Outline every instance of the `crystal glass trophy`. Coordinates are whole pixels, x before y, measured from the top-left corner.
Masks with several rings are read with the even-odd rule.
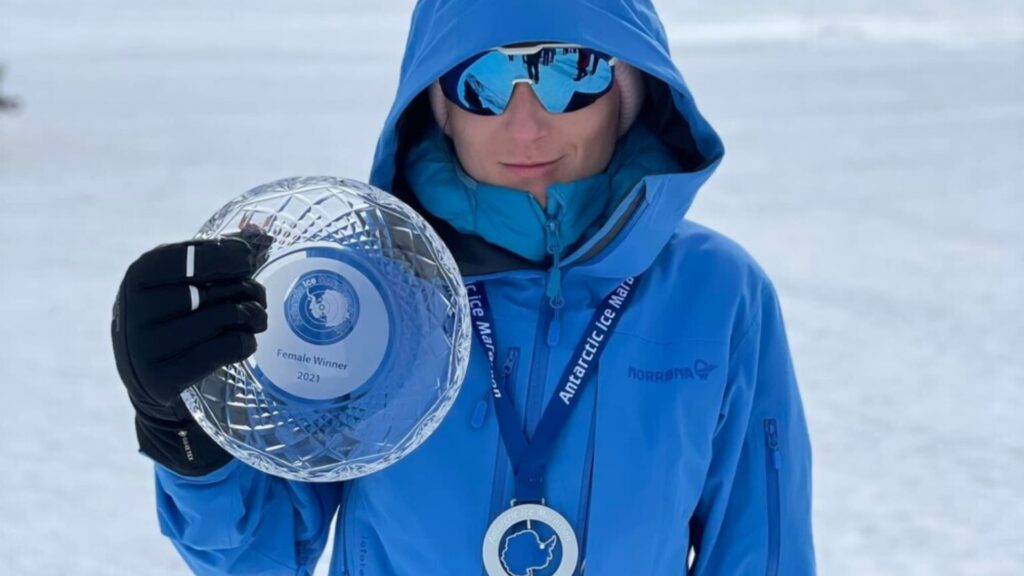
[[[339,481],[373,473],[401,459],[417,447],[436,429],[458,395],[468,362],[471,336],[466,291],[451,254],[429,225],[408,206],[383,191],[358,181],[327,177],[285,179],[260,186],[229,202],[202,227],[197,238],[212,238],[256,227],[270,238],[253,277],[267,288],[268,330],[257,335],[257,352],[242,362],[218,370],[182,393],[185,404],[205,431],[235,457],[269,474],[302,481]]]

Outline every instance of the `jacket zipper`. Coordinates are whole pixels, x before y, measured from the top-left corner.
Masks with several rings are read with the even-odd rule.
[[[580,512],[577,524],[577,531],[579,535],[580,559],[579,576],[583,576],[586,563],[586,551],[589,511],[591,499],[591,490],[593,475],[594,446],[597,417],[597,381],[590,384],[595,390],[594,406],[592,410],[591,421],[584,467],[580,502],[579,507]]]
[[[343,482],[341,488],[343,494],[341,500],[341,506],[338,512],[339,520],[337,523],[338,527],[336,531],[335,537],[341,539],[342,562],[342,576],[349,576],[351,573],[349,563],[347,541],[347,531],[350,523],[345,521],[344,514],[346,513],[351,486],[349,482]]]
[[[498,437],[498,446],[496,453],[495,469],[492,484],[492,495],[490,508],[489,523],[504,509],[503,497],[510,466],[509,458],[499,430]],[[514,403],[514,387],[510,387],[508,384],[515,381],[515,370],[518,365],[520,347],[510,347],[506,354],[506,359],[503,365],[501,374],[496,376],[503,379],[504,389],[510,396]],[[489,406],[494,400],[490,398],[491,392],[488,388],[486,400]]]
[[[776,419],[770,418],[764,420],[766,451],[767,486],[768,502],[768,524],[769,546],[766,576],[776,576],[778,572],[780,540],[780,509],[779,476],[781,465],[781,453],[778,442],[778,428]]]
[[[545,344],[551,345],[547,340],[547,336],[554,321],[554,310],[545,303],[539,316],[533,354],[531,370],[527,384],[527,390],[525,410],[524,434],[531,436],[537,425],[543,410],[544,391],[548,360],[548,353]]]

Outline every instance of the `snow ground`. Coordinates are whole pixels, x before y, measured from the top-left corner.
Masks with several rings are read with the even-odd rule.
[[[764,266],[779,288],[811,431],[815,466],[815,533],[821,575],[1007,575],[1024,573],[1024,459],[1024,304],[1024,231],[1024,1],[833,0],[826,8],[810,0],[782,0],[771,5],[731,0],[713,4],[659,2],[677,59],[702,109],[726,140],[727,160],[699,196],[689,216],[739,240]],[[8,575],[185,575],[183,564],[156,529],[150,465],[135,453],[130,409],[118,383],[108,344],[109,307],[124,268],[136,255],[158,243],[186,238],[225,200],[257,184],[289,175],[332,174],[366,179],[379,129],[394,93],[411,1],[251,1],[0,0],[0,61],[9,67],[4,89],[25,101],[21,113],[0,116],[0,374],[4,393],[13,405],[0,422],[0,571]]]

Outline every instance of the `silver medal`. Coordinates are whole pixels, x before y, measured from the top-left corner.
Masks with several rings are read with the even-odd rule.
[[[488,528],[483,545],[483,562],[488,576],[531,576],[537,571],[548,570],[560,555],[557,568],[552,576],[571,576],[575,571],[579,558],[578,541],[570,523],[558,512],[541,504],[520,504],[512,507],[497,517]],[[516,526],[526,522],[525,528]]]

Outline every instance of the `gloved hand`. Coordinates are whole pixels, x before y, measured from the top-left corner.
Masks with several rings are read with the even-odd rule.
[[[256,350],[255,334],[266,330],[266,296],[264,288],[250,276],[259,265],[271,237],[251,228],[238,234],[214,240],[190,241],[160,246],[142,255],[128,268],[115,301],[111,329],[115,359],[120,376],[136,412],[136,429],[140,452],[179,474],[190,476],[206,475],[229,462],[232,457],[199,428],[180,397],[181,392],[218,368],[245,359]]]

